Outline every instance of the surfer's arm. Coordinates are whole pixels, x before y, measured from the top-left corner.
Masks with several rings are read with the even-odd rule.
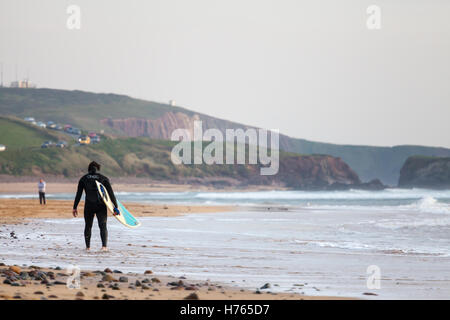
[[[79,181],[76,195],[73,207],[73,209],[77,209],[77,207],[81,198],[84,187],[83,186],[82,180],[80,178],[80,181]]]
[[[109,181],[108,179],[105,179],[105,182],[104,180],[103,184],[107,190],[111,200],[116,208],[118,207],[116,199],[113,191]]]

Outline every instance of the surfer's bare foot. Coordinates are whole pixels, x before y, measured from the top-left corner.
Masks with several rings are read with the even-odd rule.
[[[86,248],[86,250],[85,248],[86,252],[90,252],[90,248]]]
[[[106,252],[109,251],[107,247],[102,247],[101,250],[102,251]]]

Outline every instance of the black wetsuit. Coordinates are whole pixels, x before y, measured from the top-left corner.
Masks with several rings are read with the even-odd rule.
[[[100,229],[100,233],[103,247],[107,247],[107,238],[108,234],[107,229],[107,208],[100,197],[97,190],[96,180],[103,184],[107,190],[110,198],[116,208],[117,204],[114,193],[112,189],[108,178],[94,171],[91,171],[82,177],[79,181],[73,209],[76,209],[81,198],[84,189],[86,195],[85,200],[84,214],[85,224],[84,234],[86,246],[88,249],[90,246],[91,230],[95,214],[97,217],[98,225]]]

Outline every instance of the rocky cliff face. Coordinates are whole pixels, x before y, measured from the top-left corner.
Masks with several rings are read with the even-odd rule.
[[[339,158],[323,155],[316,156],[290,156],[284,157],[280,163],[280,169],[277,179],[284,182],[287,187],[291,187],[299,189],[326,189],[335,184],[352,185],[356,185],[360,183],[359,177],[346,163]]]
[[[155,119],[133,118],[107,119],[100,120],[101,124],[106,125],[114,129],[122,131],[126,136],[133,137],[145,136],[155,139],[170,140],[172,132],[177,129],[188,129],[192,133],[193,131],[194,121],[202,121],[203,126],[203,130],[211,129],[219,129],[225,136],[225,129],[241,129],[246,130],[254,127],[241,125],[230,121],[223,120],[200,114],[189,115],[182,112],[174,112],[170,111]],[[280,148],[283,150],[288,150],[288,147],[290,138],[284,135],[280,135]]]
[[[425,188],[448,189],[450,188],[450,157],[431,157],[415,156],[407,159],[400,172],[399,187],[414,187]]]
[[[133,118],[117,119],[103,119],[99,121],[103,124],[109,126],[112,128],[120,130],[128,136],[133,137],[146,136],[155,139],[170,140],[172,132],[176,129],[181,128],[190,130],[192,135],[194,121],[200,120],[199,115],[188,116],[187,114],[179,112],[166,112],[162,117],[154,119]]]
[[[230,167],[229,169],[212,172],[209,175],[200,177],[181,178],[178,182],[193,184],[210,185],[216,187],[227,187],[232,186],[239,187],[243,187],[255,185],[260,185],[278,187],[285,187],[300,190],[339,190],[353,188],[358,188],[362,185],[356,173],[344,162],[341,159],[328,156],[289,156],[280,158],[280,165],[278,174],[270,176],[264,176],[260,175],[260,165],[221,165]]]

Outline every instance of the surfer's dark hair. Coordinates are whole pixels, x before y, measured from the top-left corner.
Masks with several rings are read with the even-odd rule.
[[[94,161],[93,161],[89,164],[88,169],[88,171],[91,172],[101,171],[100,170],[101,165]]]

